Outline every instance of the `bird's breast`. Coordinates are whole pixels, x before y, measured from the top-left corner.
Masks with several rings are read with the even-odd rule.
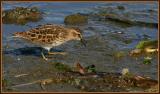
[[[52,46],[58,46],[64,43],[66,41],[54,41],[52,44]]]

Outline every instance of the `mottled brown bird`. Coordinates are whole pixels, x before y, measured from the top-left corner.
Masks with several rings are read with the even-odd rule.
[[[62,44],[68,41],[73,40],[81,40],[81,41],[85,46],[85,43],[83,39],[82,40],[82,35],[80,29],[76,28],[67,28],[62,26],[51,24],[46,24],[44,25],[38,26],[35,28],[28,30],[30,31],[22,32],[17,32],[13,34],[13,37],[24,39],[30,41],[30,42],[40,46],[41,47],[47,50],[48,52],[48,54],[64,54],[63,55],[66,53],[62,52],[53,52],[51,53],[50,50],[52,47],[61,45]],[[41,53],[43,58],[46,60],[48,59],[44,56],[43,51]]]

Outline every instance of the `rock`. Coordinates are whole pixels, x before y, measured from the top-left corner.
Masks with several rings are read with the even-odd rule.
[[[138,56],[142,54],[143,53],[148,54],[146,53],[151,53],[158,52],[158,41],[156,40],[144,40],[146,41],[141,41],[137,44],[135,48],[137,49],[135,49],[130,52],[130,56]],[[148,61],[144,60],[144,62],[143,63],[149,62],[148,63],[150,62],[147,60]]]
[[[124,68],[122,71],[122,75],[127,75],[129,73],[129,69],[128,68]]]
[[[64,23],[68,25],[76,25],[87,24],[88,22],[88,17],[84,15],[78,14],[74,14],[72,15],[66,16],[64,20]]]
[[[100,7],[95,10],[96,12],[91,14],[90,17],[91,15],[93,20],[98,19],[98,21],[105,21],[110,23],[113,24],[124,27],[138,26],[142,27],[157,28],[158,28],[158,23],[152,19],[150,20],[144,20],[144,18],[148,19],[150,19],[148,18],[152,16],[148,14],[148,16],[142,14],[144,13],[140,12],[138,14],[134,11],[128,11],[130,12],[124,11],[122,10],[128,10],[123,6],[120,5],[116,7]]]
[[[115,14],[105,14],[105,18],[107,22],[107,20],[112,21],[113,21],[123,24],[130,25],[134,25],[134,22],[122,16]]]
[[[150,53],[158,52],[158,49],[152,48],[145,48],[145,52]]]
[[[17,8],[6,10],[4,10],[3,13],[2,22],[6,24],[21,24],[23,25],[27,23],[27,22],[31,22],[38,21],[42,19],[42,12],[39,11],[37,7],[26,8],[24,7],[15,7]]]
[[[144,49],[149,47],[150,48],[158,48],[158,40],[146,40],[144,41],[140,41],[136,46],[137,49],[141,49],[144,50]]]
[[[121,10],[125,10],[125,7],[123,6],[117,6],[117,9]]]

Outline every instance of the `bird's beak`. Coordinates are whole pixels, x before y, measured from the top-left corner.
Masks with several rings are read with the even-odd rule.
[[[86,47],[86,41],[85,40],[81,38],[81,40],[80,40],[82,44]]]
[[[85,48],[86,46],[86,42],[82,37],[82,35],[79,35],[80,40],[82,44],[82,46],[83,44]]]

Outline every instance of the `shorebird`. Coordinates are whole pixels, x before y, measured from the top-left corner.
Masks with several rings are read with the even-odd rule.
[[[38,26],[37,27],[24,32],[15,32],[12,37],[26,40],[43,48],[47,50],[48,52],[48,54],[60,54],[64,55],[67,53],[63,52],[50,52],[50,49],[53,47],[58,46],[68,41],[73,40],[80,40],[84,45],[85,47],[86,45],[84,39],[82,37],[82,33],[80,29],[76,28],[68,28],[61,26],[53,24],[47,24]],[[41,56],[42,54],[43,59],[48,60],[48,58],[46,58],[43,52],[43,49],[41,52]]]

